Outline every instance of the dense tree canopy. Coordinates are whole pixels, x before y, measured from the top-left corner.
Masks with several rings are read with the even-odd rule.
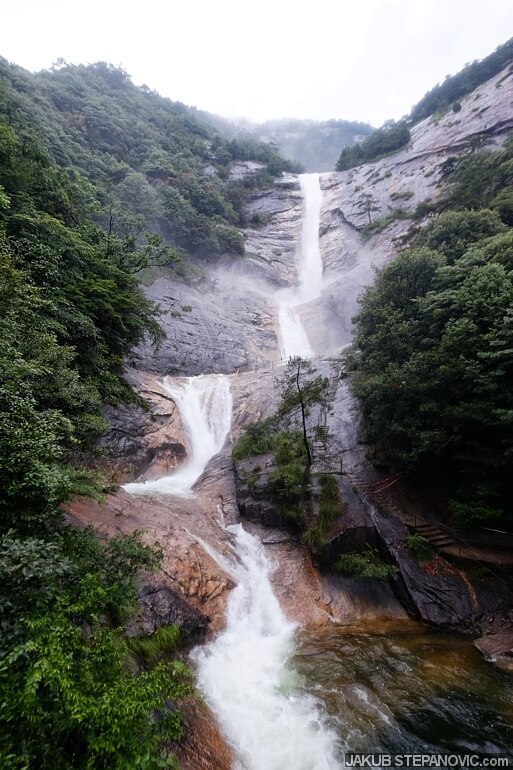
[[[389,153],[396,151],[407,144],[410,139],[410,130],[404,121],[397,122],[389,121],[380,128],[371,133],[363,142],[344,148],[341,153],[336,165],[336,170],[341,171],[349,169],[368,162],[374,161]]]
[[[38,770],[159,768],[176,766],[165,744],[181,735],[180,718],[173,702],[189,690],[186,672],[179,664],[164,664],[141,672],[135,665],[121,627],[126,614],[134,608],[137,569],[155,567],[158,558],[135,538],[115,539],[103,545],[92,532],[76,532],[64,526],[58,506],[77,492],[100,492],[94,476],[75,466],[76,451],[86,449],[104,426],[101,403],[133,397],[122,376],[123,359],[146,334],[158,342],[157,308],[145,298],[135,275],[141,264],[166,247],[154,235],[140,242],[129,233],[122,235],[99,227],[102,195],[77,168],[60,168],[40,132],[38,112],[4,80],[0,97],[0,491],[0,765],[7,770]]]
[[[246,221],[245,205],[253,188],[267,184],[278,174],[293,167],[281,158],[275,149],[254,139],[225,140],[214,128],[199,120],[190,108],[162,97],[145,86],[136,88],[126,72],[103,62],[85,66],[68,65],[62,62],[51,70],[33,75],[0,59],[0,108],[7,123],[24,121],[43,136],[46,149],[61,168],[71,169],[82,198],[98,221],[106,227],[110,224],[118,235],[142,235],[146,231],[157,233],[168,243],[189,253],[200,253],[207,257],[226,252],[240,254],[244,253],[244,241],[239,229]],[[232,163],[243,159],[261,164],[260,170],[241,179],[231,176]]]
[[[502,151],[464,157],[453,169],[446,198],[439,205],[447,210],[417,234],[412,244],[379,274],[375,285],[364,292],[356,322],[356,340],[354,390],[362,404],[368,439],[380,444],[392,465],[424,476],[439,486],[445,486],[453,497],[453,509],[472,519],[510,510],[511,466],[513,458],[513,231],[511,227],[509,200],[513,178],[513,145],[510,139]],[[489,172],[483,180],[483,163]]]

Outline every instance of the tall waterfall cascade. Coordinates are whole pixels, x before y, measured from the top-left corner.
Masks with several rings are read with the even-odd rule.
[[[282,357],[286,359],[292,356],[310,357],[314,354],[300,317],[299,306],[319,298],[322,290],[323,266],[319,243],[319,232],[322,195],[318,174],[304,174],[299,177],[304,199],[304,212],[301,243],[301,257],[299,265],[299,275],[298,286],[281,290],[276,293],[275,298],[279,305],[279,319]]]
[[[199,687],[216,715],[238,758],[237,770],[333,770],[341,766],[336,759],[337,741],[335,734],[326,724],[318,702],[311,696],[301,692],[297,675],[287,665],[294,651],[295,625],[286,619],[273,592],[270,580],[271,567],[260,542],[239,524],[227,528],[234,536],[237,559],[231,571],[237,584],[230,594],[226,629],[210,644],[196,649],[193,655],[197,668]]]
[[[228,377],[221,375],[202,375],[174,380],[167,377],[160,383],[165,392],[170,396],[179,408],[183,424],[189,443],[188,460],[177,468],[171,475],[155,480],[123,485],[126,491],[133,494],[191,496],[193,486],[205,469],[210,459],[222,449],[231,426],[232,410],[232,399]]]

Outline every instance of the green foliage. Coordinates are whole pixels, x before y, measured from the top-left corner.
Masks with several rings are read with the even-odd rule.
[[[141,657],[148,664],[153,665],[169,657],[175,651],[179,644],[181,639],[181,631],[178,625],[161,626],[152,635],[141,637],[128,637],[127,642],[128,648],[134,653]]]
[[[405,121],[396,122],[388,120],[381,128],[374,131],[361,143],[343,149],[336,165],[336,171],[344,171],[359,165],[377,160],[390,153],[398,150],[410,141],[410,131]]]
[[[307,418],[311,407],[326,403],[328,380],[318,375],[308,360],[293,356],[286,364],[282,375],[276,382],[280,397],[277,414],[262,422],[249,424],[233,449],[232,458],[236,461],[253,455],[274,452],[275,467],[269,478],[270,496],[277,502],[282,515],[294,521],[303,531],[308,524],[306,515],[311,499],[310,467],[312,462],[310,432],[307,425]],[[321,481],[322,512],[319,519],[319,526],[325,530],[336,506],[335,493],[330,474],[323,474]],[[251,483],[252,476],[246,480]],[[254,476],[254,482],[259,476]]]
[[[292,164],[282,159],[274,148],[255,139],[228,140],[198,117],[197,111],[162,97],[145,86],[136,87],[125,71],[102,62],[86,66],[66,65],[33,75],[0,59],[0,77],[5,87],[6,115],[10,121],[28,120],[30,128],[46,138],[39,148],[45,147],[60,168],[66,168],[80,194],[81,203],[110,234],[124,244],[127,230],[136,236],[131,260],[137,271],[146,265],[173,265],[176,261],[176,248],[210,257],[223,253],[244,254],[244,244],[239,228],[245,224],[245,206],[252,188],[266,185],[284,170],[293,170]],[[230,178],[231,163],[249,159],[263,164],[260,172],[238,181]],[[144,245],[144,233],[162,237],[168,248],[147,249]],[[66,201],[70,217],[75,218],[77,213],[71,201]],[[9,145],[10,135],[0,135],[0,147]],[[7,203],[3,195],[0,212]]]
[[[318,478],[320,486],[320,491],[317,515],[314,518],[314,523],[309,526],[303,533],[302,540],[309,550],[314,550],[322,546],[326,534],[337,518],[346,508],[345,502],[341,500],[340,495],[339,488],[336,477],[332,474],[324,472],[319,474]]]
[[[507,225],[511,225],[510,204],[511,185],[513,181],[513,140],[510,136],[500,150],[490,151],[471,152],[458,158],[450,158],[442,167],[442,174],[448,184],[448,191],[441,204],[455,209],[468,208],[476,210],[485,207],[489,207],[497,211],[502,221]]]
[[[427,539],[419,533],[414,533],[407,536],[404,541],[406,546],[414,555],[419,561],[428,561],[434,557],[435,553],[434,548],[428,539]]]
[[[155,317],[159,309],[147,300],[135,276],[150,265],[176,263],[177,253],[165,242],[166,234],[151,229],[158,219],[160,180],[145,173],[151,121],[145,129],[134,98],[139,94],[122,71],[103,64],[31,76],[0,59],[0,339],[0,613],[0,766],[14,770],[112,769],[175,767],[175,760],[162,748],[181,734],[180,720],[175,701],[189,692],[188,676],[180,664],[161,665],[143,673],[137,671],[129,644],[116,627],[135,609],[138,571],[156,568],[160,555],[142,544],[137,535],[100,542],[93,533],[61,526],[60,504],[76,494],[102,496],[102,477],[72,464],[103,430],[102,403],[135,398],[123,378],[123,358],[148,336],[155,344],[163,337]],[[209,185],[187,177],[188,162],[176,166],[188,186],[187,200],[202,227],[207,222],[213,237],[229,238],[238,213],[215,181]],[[163,631],[145,648],[149,658],[171,648],[174,631]],[[197,128],[196,149],[205,148],[199,125],[187,122],[185,107],[181,114],[186,145]],[[178,146],[172,147],[164,161],[181,153]],[[164,129],[166,108],[157,120]]]
[[[476,519],[507,510],[512,489],[509,468],[513,454],[512,414],[513,392],[513,233],[509,225],[509,191],[513,175],[513,144],[510,138],[500,152],[471,155],[450,165],[448,176],[450,186],[443,206],[451,208],[418,233],[411,246],[380,272],[375,286],[365,291],[356,321],[356,343],[354,391],[362,403],[367,439],[380,443],[393,467],[411,471],[446,489],[450,498],[460,488],[464,505],[457,508],[463,518]],[[495,204],[495,210],[480,208],[483,203]]]
[[[449,509],[451,513],[461,524],[471,525],[493,519],[499,518],[503,512],[500,508],[486,503],[486,497],[484,500],[482,495],[476,495],[475,499],[468,499],[454,498],[449,501]]]
[[[397,573],[398,569],[396,566],[383,562],[375,549],[368,547],[366,551],[362,553],[352,552],[341,555],[335,563],[334,568],[338,573],[348,577],[367,578],[382,580],[387,580],[393,577]]]
[[[275,446],[275,460],[276,466],[269,478],[270,487],[272,496],[279,504],[281,513],[286,516],[296,521],[302,527],[304,523],[304,507],[309,497],[310,491],[309,483],[310,479],[304,447],[302,433],[296,432],[283,432],[279,434]]]
[[[44,770],[109,767],[118,770],[141,767],[151,770],[163,767],[174,767],[174,760],[160,747],[161,741],[179,738],[182,730],[179,714],[167,705],[170,698],[184,697],[189,691],[182,664],[160,665],[151,671],[134,676],[130,671],[127,650],[113,631],[103,628],[94,631],[86,643],[81,631],[68,622],[69,609],[52,612],[43,618],[28,622],[30,640],[16,646],[0,663],[0,679],[3,695],[3,706],[1,714],[0,759],[4,768],[40,768]]]
[[[459,100],[472,91],[478,86],[498,73],[513,60],[513,39],[510,39],[481,61],[475,61],[466,65],[460,72],[453,76],[447,76],[442,84],[437,85],[427,93],[413,109],[410,115],[411,123],[416,123],[426,118],[440,110],[447,109],[452,103],[453,109],[457,113]]]
[[[319,480],[321,489],[319,502],[318,521],[318,525],[324,533],[331,527],[337,517],[342,513],[346,506],[340,499],[339,487],[336,478],[333,474],[323,473],[319,475]]]
[[[276,418],[272,417],[261,422],[251,423],[246,426],[234,447],[232,453],[233,460],[236,461],[253,455],[264,454],[273,450],[276,444],[278,433]]]
[[[463,256],[470,246],[483,240],[488,237],[507,231],[506,227],[501,222],[497,214],[489,210],[484,209],[479,211],[449,211],[432,223],[416,237],[416,245],[423,246],[436,251],[444,256],[450,265]]]
[[[162,748],[162,742],[181,736],[181,721],[173,703],[190,692],[188,673],[183,665],[176,663],[156,666],[152,671],[138,674],[130,660],[131,644],[107,624],[108,618],[125,616],[134,605],[136,593],[135,576],[140,568],[154,569],[160,556],[141,544],[136,534],[127,538],[115,538],[102,544],[91,532],[53,526],[40,537],[22,537],[13,529],[0,538],[0,621],[2,632],[2,648],[0,652],[0,685],[3,695],[0,713],[0,759],[2,767],[50,770],[61,768],[147,768],[174,767],[174,761]],[[161,631],[146,651],[149,662],[155,663],[161,652],[170,650],[178,635],[175,628]]]
[[[401,208],[393,209],[383,216],[367,225],[361,230],[362,234],[368,236],[378,233],[387,228],[392,222],[405,219],[409,219],[411,215],[409,212]]]
[[[325,533],[322,527],[315,525],[308,528],[303,532],[302,537],[302,541],[310,551],[314,551],[322,545],[324,541],[324,537]]]

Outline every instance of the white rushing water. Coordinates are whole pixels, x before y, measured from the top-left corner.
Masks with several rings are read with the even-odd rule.
[[[299,266],[299,279],[297,287],[281,290],[276,293],[275,298],[279,305],[279,319],[282,357],[287,358],[294,356],[310,357],[314,354],[302,323],[298,307],[319,297],[322,290],[323,266],[319,243],[319,232],[322,195],[318,174],[304,174],[299,177],[304,199],[304,212],[301,243],[301,256]]]
[[[165,378],[160,384],[178,406],[189,443],[189,458],[170,475],[157,480],[126,484],[122,487],[129,493],[149,495],[153,494],[174,495],[185,497],[191,496],[193,486],[205,468],[210,459],[222,449],[231,426],[232,402],[229,380],[225,375],[200,375],[200,376],[177,379]]]
[[[216,715],[237,757],[237,770],[334,770],[340,766],[336,759],[337,741],[335,734],[326,724],[317,700],[301,692],[297,678],[287,664],[294,651],[295,625],[286,619],[273,592],[270,580],[271,569],[261,543],[239,525],[227,527],[234,535],[238,560],[230,570],[237,584],[230,595],[226,628],[211,644],[196,649],[193,655],[197,667],[199,687]]]

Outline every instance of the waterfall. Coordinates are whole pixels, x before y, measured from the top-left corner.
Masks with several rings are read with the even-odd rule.
[[[319,239],[320,217],[322,198],[319,178],[319,174],[304,174],[299,177],[304,197],[304,212],[301,247],[302,256],[299,274],[299,296],[301,302],[307,302],[316,299],[321,295],[322,287],[323,265],[320,250]]]
[[[301,243],[301,254],[298,286],[276,292],[275,298],[279,305],[279,317],[282,355],[285,359],[294,356],[311,357],[313,352],[299,314],[298,306],[318,298],[322,290],[323,267],[319,244],[319,232],[322,197],[319,180],[319,174],[304,174],[299,177],[304,197],[304,212]]]
[[[222,449],[231,426],[232,400],[228,377],[222,375],[202,375],[194,377],[172,380],[167,376],[160,384],[178,406],[189,443],[189,459],[175,470],[171,475],[152,481],[125,484],[123,487],[128,493],[149,495],[153,494],[174,495],[185,497],[191,496],[193,486],[206,467],[210,459]]]
[[[286,619],[271,586],[270,569],[262,544],[239,524],[226,528],[234,537],[233,559],[217,553],[197,536],[197,541],[234,579],[237,585],[230,594],[226,629],[208,646],[197,648],[192,655],[197,667],[199,688],[213,709],[238,758],[237,770],[335,770],[336,736],[325,724],[317,699],[300,692],[298,678],[287,666],[295,647],[295,624]],[[124,485],[125,490],[132,493],[190,496],[192,487],[212,456],[222,448],[231,424],[232,402],[228,378],[221,375],[203,375],[181,379],[165,379],[160,383],[178,406],[190,445],[190,459],[169,476],[154,481]]]
[[[239,525],[227,527],[234,535],[238,560],[231,571],[237,585],[230,595],[226,628],[211,644],[196,649],[193,655],[197,668],[199,687],[216,715],[238,758],[237,770],[334,770],[340,766],[336,759],[337,743],[334,732],[325,724],[318,702],[312,697],[301,693],[297,676],[287,665],[294,650],[295,625],[286,619],[272,590],[270,579],[270,566],[261,543]]]

